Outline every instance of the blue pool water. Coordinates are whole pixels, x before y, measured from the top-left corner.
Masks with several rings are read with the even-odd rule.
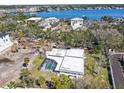
[[[57,64],[54,60],[50,59],[45,59],[45,60],[41,67],[41,70],[47,70],[54,71],[55,68]]]
[[[80,17],[80,18],[84,16],[86,16],[90,19],[88,20],[101,20],[99,19],[103,16],[112,16],[114,18],[120,18],[124,17],[124,9],[120,9],[120,10],[115,9],[109,10],[110,9],[107,10],[104,9],[100,10],[72,10],[58,11],[44,12],[39,12],[33,13],[40,17],[47,18],[51,17],[55,17],[61,19],[68,19],[76,17]]]

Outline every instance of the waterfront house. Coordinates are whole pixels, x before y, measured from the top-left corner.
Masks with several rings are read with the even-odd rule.
[[[59,19],[58,19],[54,17],[51,17],[47,18],[44,20],[50,23],[59,22]]]
[[[82,49],[59,49],[53,48],[52,51],[47,51],[46,54],[46,58],[44,62],[41,67],[41,70],[48,71],[52,71],[58,74],[58,75],[63,74],[64,74],[71,77],[82,77],[84,74],[84,50]]]
[[[26,20],[28,22],[38,22],[42,20],[42,18],[40,17],[32,17]]]
[[[55,27],[58,26],[59,19],[58,19],[54,17],[49,17],[51,18],[46,18],[46,19],[41,21],[40,23],[39,21],[39,26],[42,27],[44,27],[44,30],[51,29],[53,28],[53,30],[58,28]]]
[[[13,44],[10,39],[9,34],[4,33],[0,32],[0,52],[1,52],[8,48],[12,46]]]
[[[81,18],[75,18],[71,19],[71,25],[73,29],[74,30],[78,29],[82,27],[83,27],[83,19]]]

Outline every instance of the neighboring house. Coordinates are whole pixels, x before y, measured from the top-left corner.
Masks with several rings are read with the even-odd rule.
[[[40,17],[32,17],[26,20],[28,22],[38,22],[42,20],[42,18]]]
[[[32,7],[28,9],[30,10],[28,11],[32,12],[36,12],[37,11],[37,7]]]
[[[50,23],[45,21],[44,19],[43,21],[39,22],[39,26],[42,27],[44,27],[45,30],[50,29],[48,28],[52,28],[51,27]]]
[[[42,63],[41,70],[43,70],[52,71],[58,74],[58,75],[63,74],[67,75],[71,77],[82,77],[84,74],[84,50],[82,49],[59,49],[53,48],[52,51],[47,51],[46,54],[46,58],[43,64]]]
[[[65,26],[61,26],[60,29],[62,31],[68,32],[72,30],[73,30],[71,26],[67,25],[63,25]]]
[[[59,22],[59,19],[58,19],[54,17],[51,17],[47,18],[44,20],[50,23]]]
[[[58,28],[55,27],[58,25],[59,19],[58,19],[54,17],[49,17],[51,18],[46,18],[46,19],[41,21],[40,23],[39,21],[39,26],[42,27],[44,27],[44,31],[45,30],[53,28],[53,30]]]
[[[12,43],[8,34],[0,32],[0,52],[1,52],[13,45],[13,43]]]
[[[75,18],[71,19],[71,25],[73,29],[74,30],[78,29],[82,27],[83,27],[83,19],[81,18]]]

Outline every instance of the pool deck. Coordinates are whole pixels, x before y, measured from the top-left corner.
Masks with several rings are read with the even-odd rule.
[[[63,73],[67,74],[71,76],[82,76],[84,73],[84,61],[85,57],[84,54],[84,50],[82,49],[75,49],[77,48],[73,49],[55,49],[55,47],[52,51],[48,51],[46,57],[47,58],[55,61],[57,64],[54,70],[52,71],[57,72],[59,72],[59,74]],[[47,66],[43,64],[41,67],[41,71],[43,68],[44,70],[44,66],[46,66],[45,68],[47,68],[48,68],[49,71],[49,69]],[[47,71],[47,69],[45,70]]]

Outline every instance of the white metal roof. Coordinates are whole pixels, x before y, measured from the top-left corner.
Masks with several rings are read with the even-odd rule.
[[[68,49],[66,55],[66,56],[79,57],[83,58],[84,56],[84,50],[82,49]]]
[[[57,49],[53,48],[52,51],[48,52],[47,51],[47,55],[56,56],[65,56],[66,50],[64,49]]]
[[[30,21],[38,21],[42,19],[41,17],[32,17],[26,20]]]
[[[50,18],[46,18],[45,20],[59,20],[55,17],[48,17]]]
[[[51,59],[55,61],[56,61],[57,65],[55,69],[55,71],[59,71],[59,69],[63,59],[63,57],[59,57],[51,56],[47,56],[47,58]]]
[[[58,22],[60,20],[54,17],[49,17],[51,18],[46,18],[45,21],[54,22]]]
[[[57,65],[55,69],[55,71],[59,71],[63,73],[65,73],[77,75],[84,74],[84,51],[83,49],[79,49],[73,48],[75,49],[59,49],[53,48],[52,51],[48,51],[47,54],[47,58],[52,59],[56,61]]]
[[[60,71],[73,73],[82,74],[84,73],[84,59],[82,58],[66,57],[64,57],[64,59],[60,68]]]
[[[73,21],[78,20],[83,21],[83,19],[81,18],[73,18],[71,19],[72,21],[75,20]]]

